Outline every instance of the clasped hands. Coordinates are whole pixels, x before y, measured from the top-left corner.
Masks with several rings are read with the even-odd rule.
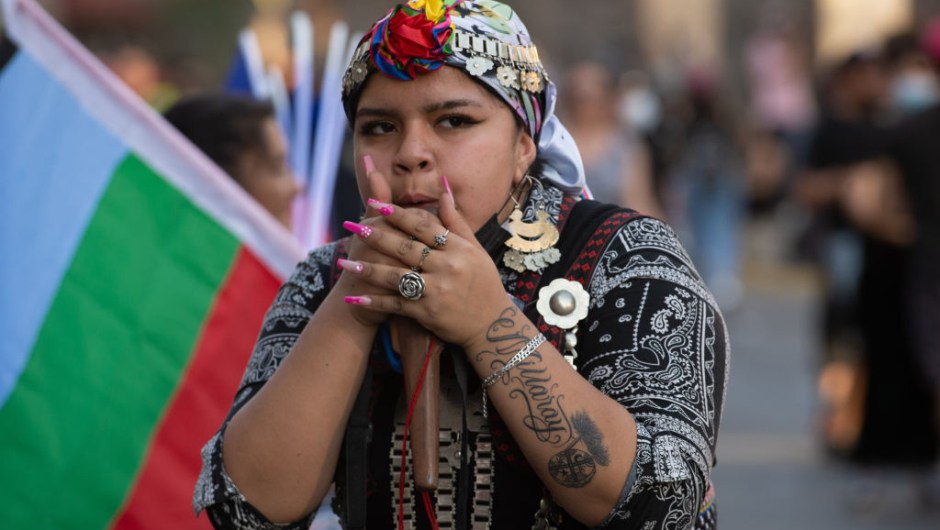
[[[437,215],[423,208],[404,208],[376,199],[368,200],[369,216],[357,223],[347,222],[344,226],[354,234],[348,245],[348,259],[339,262],[343,272],[339,285],[346,303],[355,306],[360,321],[378,325],[392,315],[398,315],[412,319],[441,340],[469,349],[485,337],[486,330],[508,303],[508,298],[492,259],[477,241],[473,230],[457,210],[453,196],[446,191],[439,197]],[[417,271],[423,283],[420,299],[406,299],[399,287],[402,277]]]

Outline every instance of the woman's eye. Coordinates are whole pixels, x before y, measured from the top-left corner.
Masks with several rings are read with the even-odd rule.
[[[466,116],[449,116],[445,117],[441,120],[441,124],[449,128],[455,128],[466,127],[478,123],[478,121]]]
[[[394,131],[394,124],[387,122],[370,122],[363,124],[360,128],[360,134],[368,136],[374,136],[389,133]]]

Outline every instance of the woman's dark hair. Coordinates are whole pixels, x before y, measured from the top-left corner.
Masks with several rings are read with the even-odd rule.
[[[182,98],[164,113],[164,117],[178,130],[218,165],[237,181],[241,181],[239,173],[240,159],[247,153],[262,152],[266,149],[263,125],[265,121],[275,116],[273,105],[269,102],[255,100],[247,97],[220,93],[205,93]]]

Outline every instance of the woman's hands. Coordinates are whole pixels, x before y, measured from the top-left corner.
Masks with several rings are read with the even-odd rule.
[[[403,208],[370,198],[369,206],[380,215],[380,219],[371,218],[358,223],[347,223],[347,228],[355,233],[359,244],[350,246],[349,261],[341,263],[344,274],[356,283],[348,285],[346,301],[384,319],[393,314],[410,317],[443,340],[466,348],[485,333],[486,326],[507,305],[507,296],[493,261],[476,240],[474,233],[456,209],[453,196],[445,191],[439,198],[437,215],[420,208]],[[399,282],[402,276],[414,271],[419,273],[424,282],[423,296],[416,300],[407,300],[399,291]]]

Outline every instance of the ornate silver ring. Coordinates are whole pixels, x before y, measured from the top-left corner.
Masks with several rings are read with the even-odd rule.
[[[421,299],[423,296],[425,288],[425,283],[421,275],[416,272],[410,272],[401,276],[398,287],[401,295],[406,299],[415,301]]]
[[[434,238],[434,246],[439,249],[444,247],[447,242],[447,238],[450,232],[447,228],[443,233],[435,235]]]

